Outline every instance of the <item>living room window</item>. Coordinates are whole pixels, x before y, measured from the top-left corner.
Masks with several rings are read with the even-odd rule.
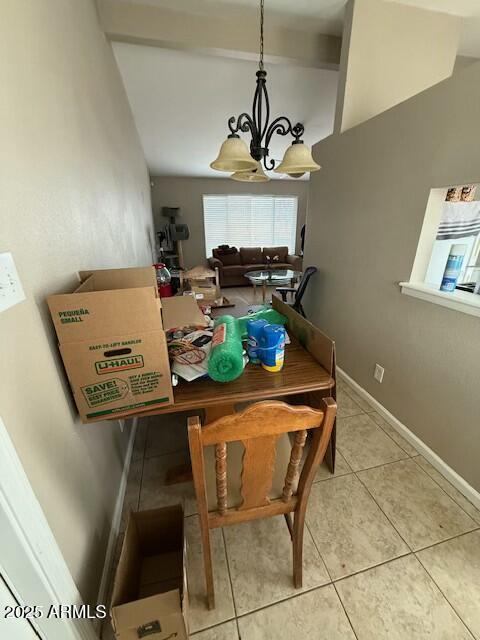
[[[298,200],[296,196],[248,195],[228,195],[203,195],[203,202],[206,257],[212,256],[212,249],[224,244],[239,247],[263,247],[288,246],[289,253],[294,254],[295,250]]]

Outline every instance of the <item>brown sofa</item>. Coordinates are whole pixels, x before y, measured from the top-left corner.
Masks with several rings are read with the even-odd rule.
[[[288,253],[288,247],[268,247],[242,248],[231,247],[225,245],[212,250],[212,256],[208,260],[210,267],[219,269],[220,285],[223,287],[248,285],[249,281],[244,275],[249,271],[261,270],[266,268],[269,263],[273,269],[291,269],[297,271],[302,271],[302,258]]]

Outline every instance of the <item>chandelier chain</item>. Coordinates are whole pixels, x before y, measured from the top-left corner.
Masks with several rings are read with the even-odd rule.
[[[273,170],[277,162],[269,156],[269,145],[274,134],[282,136],[292,135],[294,144],[301,144],[304,131],[304,126],[300,123],[292,124],[289,118],[285,116],[279,116],[270,123],[270,109],[269,98],[266,85],[266,79],[267,73],[264,69],[264,0],[260,0],[260,36],[259,69],[256,73],[257,78],[251,114],[244,112],[237,116],[231,116],[228,120],[228,127],[230,131],[228,138],[239,138],[238,132],[246,133],[250,132],[251,137],[250,144],[250,157],[258,162],[262,162],[266,170]]]
[[[264,0],[260,0],[260,52],[259,69],[262,70],[264,69],[264,60],[263,62],[264,54]]]

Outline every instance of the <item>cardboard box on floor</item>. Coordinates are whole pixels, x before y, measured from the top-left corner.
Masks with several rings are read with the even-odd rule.
[[[47,300],[58,337],[61,353],[80,416],[83,422],[92,422],[153,408],[158,405],[167,405],[173,402],[170,368],[155,275],[153,267],[121,269],[80,272],[85,281],[72,293],[49,296]]]
[[[215,284],[202,282],[191,282],[191,290],[195,295],[195,297],[198,303],[207,302],[212,303],[221,298],[220,290]]]
[[[146,637],[150,640],[186,640],[188,636],[188,601],[185,562],[185,547],[183,511],[181,505],[160,509],[130,513],[119,562],[115,576],[111,609],[111,619],[116,638],[120,640],[135,640]]]

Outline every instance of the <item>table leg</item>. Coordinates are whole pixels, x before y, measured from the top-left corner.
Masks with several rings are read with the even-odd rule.
[[[264,280],[262,284],[262,296],[263,304],[265,304],[266,298],[266,281]]]
[[[165,479],[165,485],[173,485],[193,481],[191,465],[189,464],[183,464],[172,467],[167,471]],[[207,424],[217,419],[226,415],[229,415],[235,412],[235,408],[233,404],[228,404],[224,405],[206,407],[204,424]]]
[[[256,301],[256,285],[257,284],[253,283],[253,293],[254,301]]]
[[[326,462],[332,474],[334,474],[335,470],[336,450],[336,435],[337,415],[333,425],[331,436],[325,456]],[[336,401],[337,397],[337,388],[335,384],[329,393]],[[334,355],[333,365],[333,369],[335,372],[335,357]]]
[[[178,465],[169,468],[166,472],[165,479],[165,484],[166,486],[178,484],[188,482],[192,482],[193,480],[191,464],[190,463],[186,464]]]
[[[335,420],[327,450],[325,454],[325,459],[331,473],[334,474],[335,469],[336,439],[336,417]]]
[[[323,398],[332,395],[336,400],[336,392],[334,388],[333,389],[324,391],[316,391],[303,394],[303,404],[314,408],[323,409]],[[324,459],[331,473],[334,474],[335,468],[336,446],[336,417],[327,449],[325,454]]]
[[[231,414],[235,412],[235,408],[233,404],[227,404],[223,405],[218,405],[210,406],[205,408],[205,417],[204,424],[208,424],[220,418]]]

